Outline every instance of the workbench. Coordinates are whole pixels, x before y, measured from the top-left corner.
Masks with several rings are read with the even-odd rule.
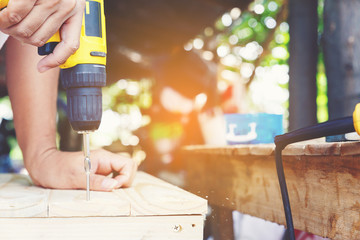
[[[0,239],[84,239],[89,240],[94,239],[159,240],[165,239],[178,240],[188,239],[193,240],[203,240],[203,231],[204,217],[207,210],[207,201],[192,194],[143,172],[138,172],[131,188],[120,189],[109,192],[91,192],[91,201],[85,201],[86,195],[85,190],[60,190],[46,189],[34,186],[28,176],[11,174],[0,174]]]
[[[328,143],[321,139],[314,142],[305,142],[289,145],[283,151],[283,162],[295,228],[321,236],[333,239],[360,239],[360,142]],[[274,153],[275,146],[271,144],[260,144],[258,145],[237,145],[220,147],[206,146],[187,146],[184,150],[184,158],[187,168],[186,189],[207,199],[211,207],[217,211],[218,227],[223,230],[217,239],[232,239],[232,230],[231,211],[235,210],[273,222],[286,225],[280,190],[275,166]]]

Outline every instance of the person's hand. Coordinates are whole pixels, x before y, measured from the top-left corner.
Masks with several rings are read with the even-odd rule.
[[[86,189],[86,176],[84,168],[84,156],[82,152],[62,152],[57,150],[56,139],[56,131],[58,84],[59,69],[55,68],[40,74],[36,69],[36,63],[40,58],[37,54],[35,47],[27,44],[24,45],[15,39],[10,37],[7,43],[6,53],[6,59],[7,87],[13,111],[13,119],[16,132],[16,137],[23,154],[24,164],[35,184],[45,187],[51,188],[74,189]],[[116,154],[103,150],[97,150],[90,153],[90,157],[92,165],[91,170],[91,189],[96,190],[110,191],[113,188],[129,186],[133,180],[138,165],[131,158]],[[105,177],[113,171],[117,172],[119,175],[112,179]]]
[[[78,49],[83,15],[85,4],[85,0],[9,0],[8,6],[0,12],[0,31],[1,31],[15,38],[21,42],[33,45],[39,47],[44,45],[48,39],[56,33],[60,29],[61,42],[58,44],[53,53],[43,58],[38,64],[38,71],[43,72],[51,68],[59,66],[63,63]]]
[[[46,188],[69,189],[86,189],[86,175],[84,169],[84,157],[82,152],[63,152],[53,149],[55,150],[49,150],[35,159],[31,159],[30,163],[26,167],[35,184]],[[137,165],[131,158],[118,154],[113,153],[101,149],[99,150],[92,151],[90,156],[91,162],[90,189],[98,191],[110,191],[117,188],[130,186],[135,176],[137,169]],[[113,172],[119,174],[113,178],[107,176]]]

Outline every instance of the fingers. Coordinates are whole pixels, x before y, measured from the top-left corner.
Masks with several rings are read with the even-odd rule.
[[[32,9],[34,7],[36,0],[10,0],[8,4],[7,8],[6,8],[0,12],[0,29],[3,30],[8,28],[21,22],[23,18],[25,18]]]
[[[60,30],[61,42],[57,45],[52,54],[50,54],[42,59],[38,64],[38,71],[43,72],[51,68],[57,67],[62,64],[74,53],[75,53],[79,46],[79,40],[81,32],[81,26],[82,22],[83,14],[84,1],[78,1],[76,14],[71,17],[64,22]],[[44,26],[40,28],[33,38],[37,39],[46,34],[48,28],[47,24],[50,26],[54,24],[49,20]],[[54,21],[55,23],[59,21]]]
[[[113,178],[107,177],[98,174],[94,174],[90,176],[90,187],[92,190],[103,191],[110,191],[122,187],[130,187],[134,179],[137,169],[137,164],[129,158],[125,158],[117,156],[116,157],[114,153],[114,158],[110,158],[112,168],[120,174]],[[101,168],[101,162],[99,162],[99,168]]]
[[[33,36],[43,24],[46,20],[54,18],[53,15],[56,16],[56,14],[52,14],[57,10],[55,8],[51,8],[51,0],[47,3],[42,4],[38,5],[35,5],[27,15],[18,23],[1,30],[5,33],[23,42],[28,43],[32,45],[39,46],[40,43],[44,44],[46,40],[52,36],[51,34],[42,36],[38,39],[34,39]],[[60,22],[56,25],[52,27],[57,27],[57,29],[61,26],[62,22]],[[57,30],[54,29],[55,33]],[[36,40],[36,42],[33,41]],[[42,42],[39,41],[42,40]]]
[[[55,49],[53,54],[48,55],[38,63],[38,71],[43,72],[51,68],[56,67],[62,64],[78,49],[83,15],[85,4],[85,0],[10,0],[8,6],[4,10],[0,11],[0,30],[5,33],[15,38],[21,42],[27,43],[39,47],[44,45],[47,40],[60,29],[62,41]]]
[[[98,150],[92,153],[94,164],[95,174],[90,176],[100,176],[104,178],[93,177],[95,178],[92,188],[96,190],[107,191],[112,190],[108,187],[112,187],[112,189],[123,187],[130,187],[134,179],[137,169],[137,165],[131,158],[118,154],[113,153],[103,150]],[[116,172],[119,174],[114,178],[106,178],[101,175],[109,175],[112,172]]]
[[[48,11],[45,10],[49,7],[42,5],[33,8],[31,12],[19,23],[3,30],[3,32],[13,37],[22,42],[30,44],[38,47],[44,45],[47,40],[59,29],[61,25],[63,20],[58,17],[57,18],[57,14],[53,14],[54,10]],[[52,25],[49,28],[49,22]],[[43,31],[46,30],[46,32]]]
[[[137,171],[137,165],[134,160],[130,157],[118,154],[112,154],[115,156],[110,158],[110,164],[112,171],[114,171],[118,173],[118,174],[115,178],[120,184],[121,187],[130,187],[134,179],[136,171]]]
[[[114,178],[120,183],[120,187],[130,187],[135,177],[135,176],[137,169],[137,164],[131,159],[127,161],[127,163],[121,169],[117,170],[119,174],[119,175]]]
[[[102,175],[92,174],[90,177],[90,188],[91,190],[100,191],[110,191],[117,188],[121,187],[121,184],[116,180],[112,178],[106,177]]]
[[[78,41],[70,42],[63,40],[56,46],[53,52],[42,59],[39,62],[37,66],[39,72],[44,72],[48,70],[49,69],[59,66],[64,63],[65,63],[68,58],[77,50],[79,46],[79,42]]]

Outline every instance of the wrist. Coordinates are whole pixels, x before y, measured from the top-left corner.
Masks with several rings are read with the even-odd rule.
[[[60,151],[55,148],[50,148],[46,149],[41,149],[27,154],[24,158],[25,165],[34,183],[35,184],[46,188],[69,189],[79,189],[82,183],[79,180],[79,176],[84,176],[84,178],[80,178],[85,180],[85,174],[83,164],[83,157],[82,152],[64,152]]]
[[[34,183],[34,184],[39,185],[45,187],[43,181],[47,174],[49,169],[45,169],[50,165],[57,164],[57,161],[53,161],[53,155],[55,155],[58,150],[54,147],[51,147],[47,148],[35,148],[23,150],[23,153],[24,165],[28,172]]]

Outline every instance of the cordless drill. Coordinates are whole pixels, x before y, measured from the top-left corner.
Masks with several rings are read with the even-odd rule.
[[[66,90],[67,100],[67,115],[73,130],[83,135],[83,149],[85,157],[84,165],[86,173],[87,190],[86,199],[90,200],[90,167],[89,133],[98,129],[101,120],[102,112],[102,92],[101,88],[106,85],[106,42],[105,21],[103,0],[86,0],[86,6],[82,23],[79,49],[71,56],[67,60],[64,64],[60,66],[60,80],[64,89]],[[52,53],[57,44],[61,41],[59,31],[43,46],[38,48],[39,55],[47,55]],[[8,0],[0,0],[0,9],[7,6]]]
[[[86,0],[86,4],[81,32],[79,49],[71,56],[67,60],[64,64],[60,66],[60,80],[64,89],[66,89],[67,101],[67,115],[73,130],[83,135],[84,166],[86,174],[86,193],[86,199],[90,201],[90,170],[91,168],[89,142],[89,132],[97,130],[100,124],[102,113],[102,92],[101,88],[106,85],[106,72],[105,68],[106,62],[106,42],[105,21],[103,0]],[[60,41],[60,36],[58,32],[43,46],[38,49],[39,55],[47,55],[53,52],[53,50]]]

